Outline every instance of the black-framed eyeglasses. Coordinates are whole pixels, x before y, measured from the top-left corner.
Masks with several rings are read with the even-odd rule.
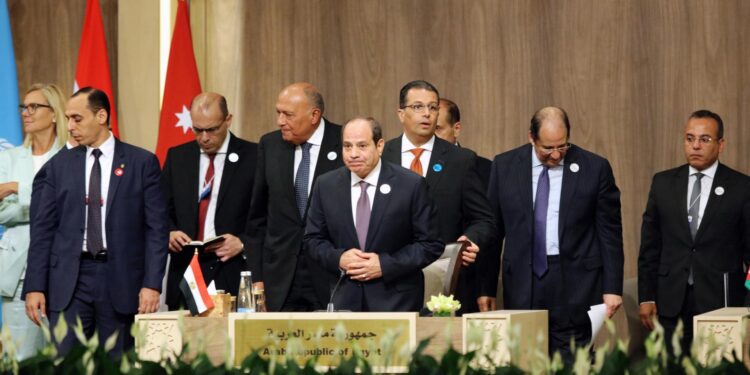
[[[428,109],[430,113],[437,113],[439,109],[439,105],[436,103],[431,103],[426,105],[422,103],[414,103],[416,104],[407,105],[403,106],[402,109],[409,108],[413,110],[415,112],[419,113],[423,112],[426,108]]]
[[[539,149],[543,155],[549,155],[556,151],[560,152],[561,153],[565,153],[571,146],[568,142],[567,144],[557,147],[551,147],[539,146]]]
[[[700,142],[701,144],[706,145],[714,141],[713,137],[706,135],[702,135],[704,136],[697,137],[693,135],[686,135],[684,140],[687,144],[691,144],[692,145],[696,140]],[[716,141],[720,140],[722,138],[717,138]]]
[[[30,114],[34,114],[38,108],[42,107],[43,108],[47,108],[51,109],[53,108],[49,105],[37,103],[30,103],[26,105],[22,104],[18,105],[19,110],[22,114],[25,110],[26,111]]]

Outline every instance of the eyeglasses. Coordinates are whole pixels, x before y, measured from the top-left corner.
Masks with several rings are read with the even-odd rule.
[[[437,103],[433,103],[426,105],[422,103],[415,103],[417,104],[406,105],[402,107],[402,109],[406,108],[410,108],[411,109],[415,112],[419,113],[423,112],[426,107],[428,109],[430,113],[437,113],[439,109],[439,105]]]
[[[550,155],[554,152],[556,151],[560,153],[564,153],[571,147],[570,144],[565,144],[565,145],[557,147],[551,147],[539,146],[539,149],[542,154],[546,155]]]
[[[692,145],[696,140],[701,144],[706,145],[710,143],[714,140],[711,136],[704,135],[699,137],[697,137],[693,135],[686,135],[685,138],[685,143]],[[720,139],[722,138],[718,138],[717,141]]]
[[[37,110],[40,107],[52,109],[53,108],[49,105],[37,103],[29,103],[28,105],[20,104],[18,106],[20,112],[22,113],[25,111],[29,112],[28,113],[33,115]]]

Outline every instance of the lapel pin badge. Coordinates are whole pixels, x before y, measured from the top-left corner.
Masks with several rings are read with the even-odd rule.
[[[233,163],[238,161],[239,159],[239,155],[233,152],[228,155],[228,160]]]
[[[721,196],[725,193],[725,189],[721,186],[719,186],[715,188],[714,192],[717,196]]]
[[[329,160],[331,161],[336,160],[337,156],[337,153],[334,151],[332,151],[327,154],[328,161]]]
[[[121,167],[117,168],[114,170],[114,174],[119,177],[123,175],[124,173],[124,169],[123,171],[122,165]]]
[[[571,172],[576,173],[580,170],[580,166],[576,163],[572,163],[569,168]]]
[[[382,184],[379,189],[382,194],[386,194],[386,195],[390,193],[391,192],[391,188],[389,184]]]
[[[434,172],[441,172],[443,168],[442,164],[438,163],[432,166],[434,167],[432,168]]]

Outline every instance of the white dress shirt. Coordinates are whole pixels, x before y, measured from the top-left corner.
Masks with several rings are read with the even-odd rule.
[[[228,131],[224,141],[214,157],[214,176],[210,199],[206,215],[206,219],[204,227],[204,239],[208,239],[216,236],[215,223],[215,216],[217,205],[218,196],[220,188],[230,135]],[[198,196],[196,200],[200,198],[200,192],[203,191],[205,175],[208,168],[210,159],[208,155],[201,148],[200,153],[200,161],[198,181]]]
[[[435,136],[433,135],[431,139],[419,147],[415,146],[403,133],[402,137],[401,156],[401,166],[409,170],[414,159],[414,154],[412,154],[411,150],[418,148],[424,149],[420,156],[420,162],[422,166],[423,176],[424,178],[428,171],[431,155],[435,141]]]
[[[546,243],[547,255],[559,255],[559,225],[560,205],[561,191],[564,168],[564,157],[557,166],[548,169],[548,174],[550,187],[547,214],[546,233]],[[532,186],[533,202],[536,202],[536,194],[539,177],[543,169],[541,161],[539,160],[533,147],[532,148]]]
[[[381,161],[379,160],[377,164],[369,174],[363,179],[358,176],[354,173],[350,173],[351,177],[351,197],[352,217],[356,227],[356,216],[357,204],[361,194],[361,188],[359,184],[362,179],[368,183],[367,191],[371,212],[372,212],[375,195],[380,172],[381,170]]]
[[[306,142],[312,145],[310,149],[310,168],[308,182],[307,186],[308,190],[308,198],[311,191],[314,174],[323,139],[325,126],[325,121],[322,117],[318,127]],[[295,182],[298,169],[302,159],[302,148],[300,144],[295,147],[294,162],[294,169],[292,178]]]
[[[701,191],[699,211],[699,215],[696,228],[699,228],[701,223],[710,194],[713,182],[718,166],[718,159],[709,167],[702,171],[700,171],[689,165],[689,172],[688,187],[686,199],[687,205],[687,211],[689,211],[692,203],[690,200],[694,184],[697,180],[696,173],[701,172],[704,176],[700,179],[701,187]]]
[[[103,248],[107,249],[106,220],[106,209],[111,176],[113,172],[113,160],[115,149],[115,139],[110,131],[107,140],[97,148],[102,152],[99,159],[101,170],[101,192],[102,204],[101,209],[102,227],[101,231]],[[91,152],[95,149],[86,145],[85,183],[86,201],[88,201],[89,185],[91,170],[94,164],[95,158]],[[88,222],[88,211],[86,208],[85,215],[86,225],[84,229],[83,247],[83,251],[88,251],[86,241]]]

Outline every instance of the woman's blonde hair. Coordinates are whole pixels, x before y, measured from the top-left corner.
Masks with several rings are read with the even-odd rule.
[[[63,147],[67,142],[69,136],[64,112],[65,110],[65,97],[60,89],[57,85],[49,83],[35,83],[24,93],[24,97],[34,91],[40,91],[44,96],[52,108],[51,109],[54,113],[55,128],[56,134],[56,143],[58,147]],[[27,134],[24,140],[24,146],[29,147],[31,143],[31,135]]]

